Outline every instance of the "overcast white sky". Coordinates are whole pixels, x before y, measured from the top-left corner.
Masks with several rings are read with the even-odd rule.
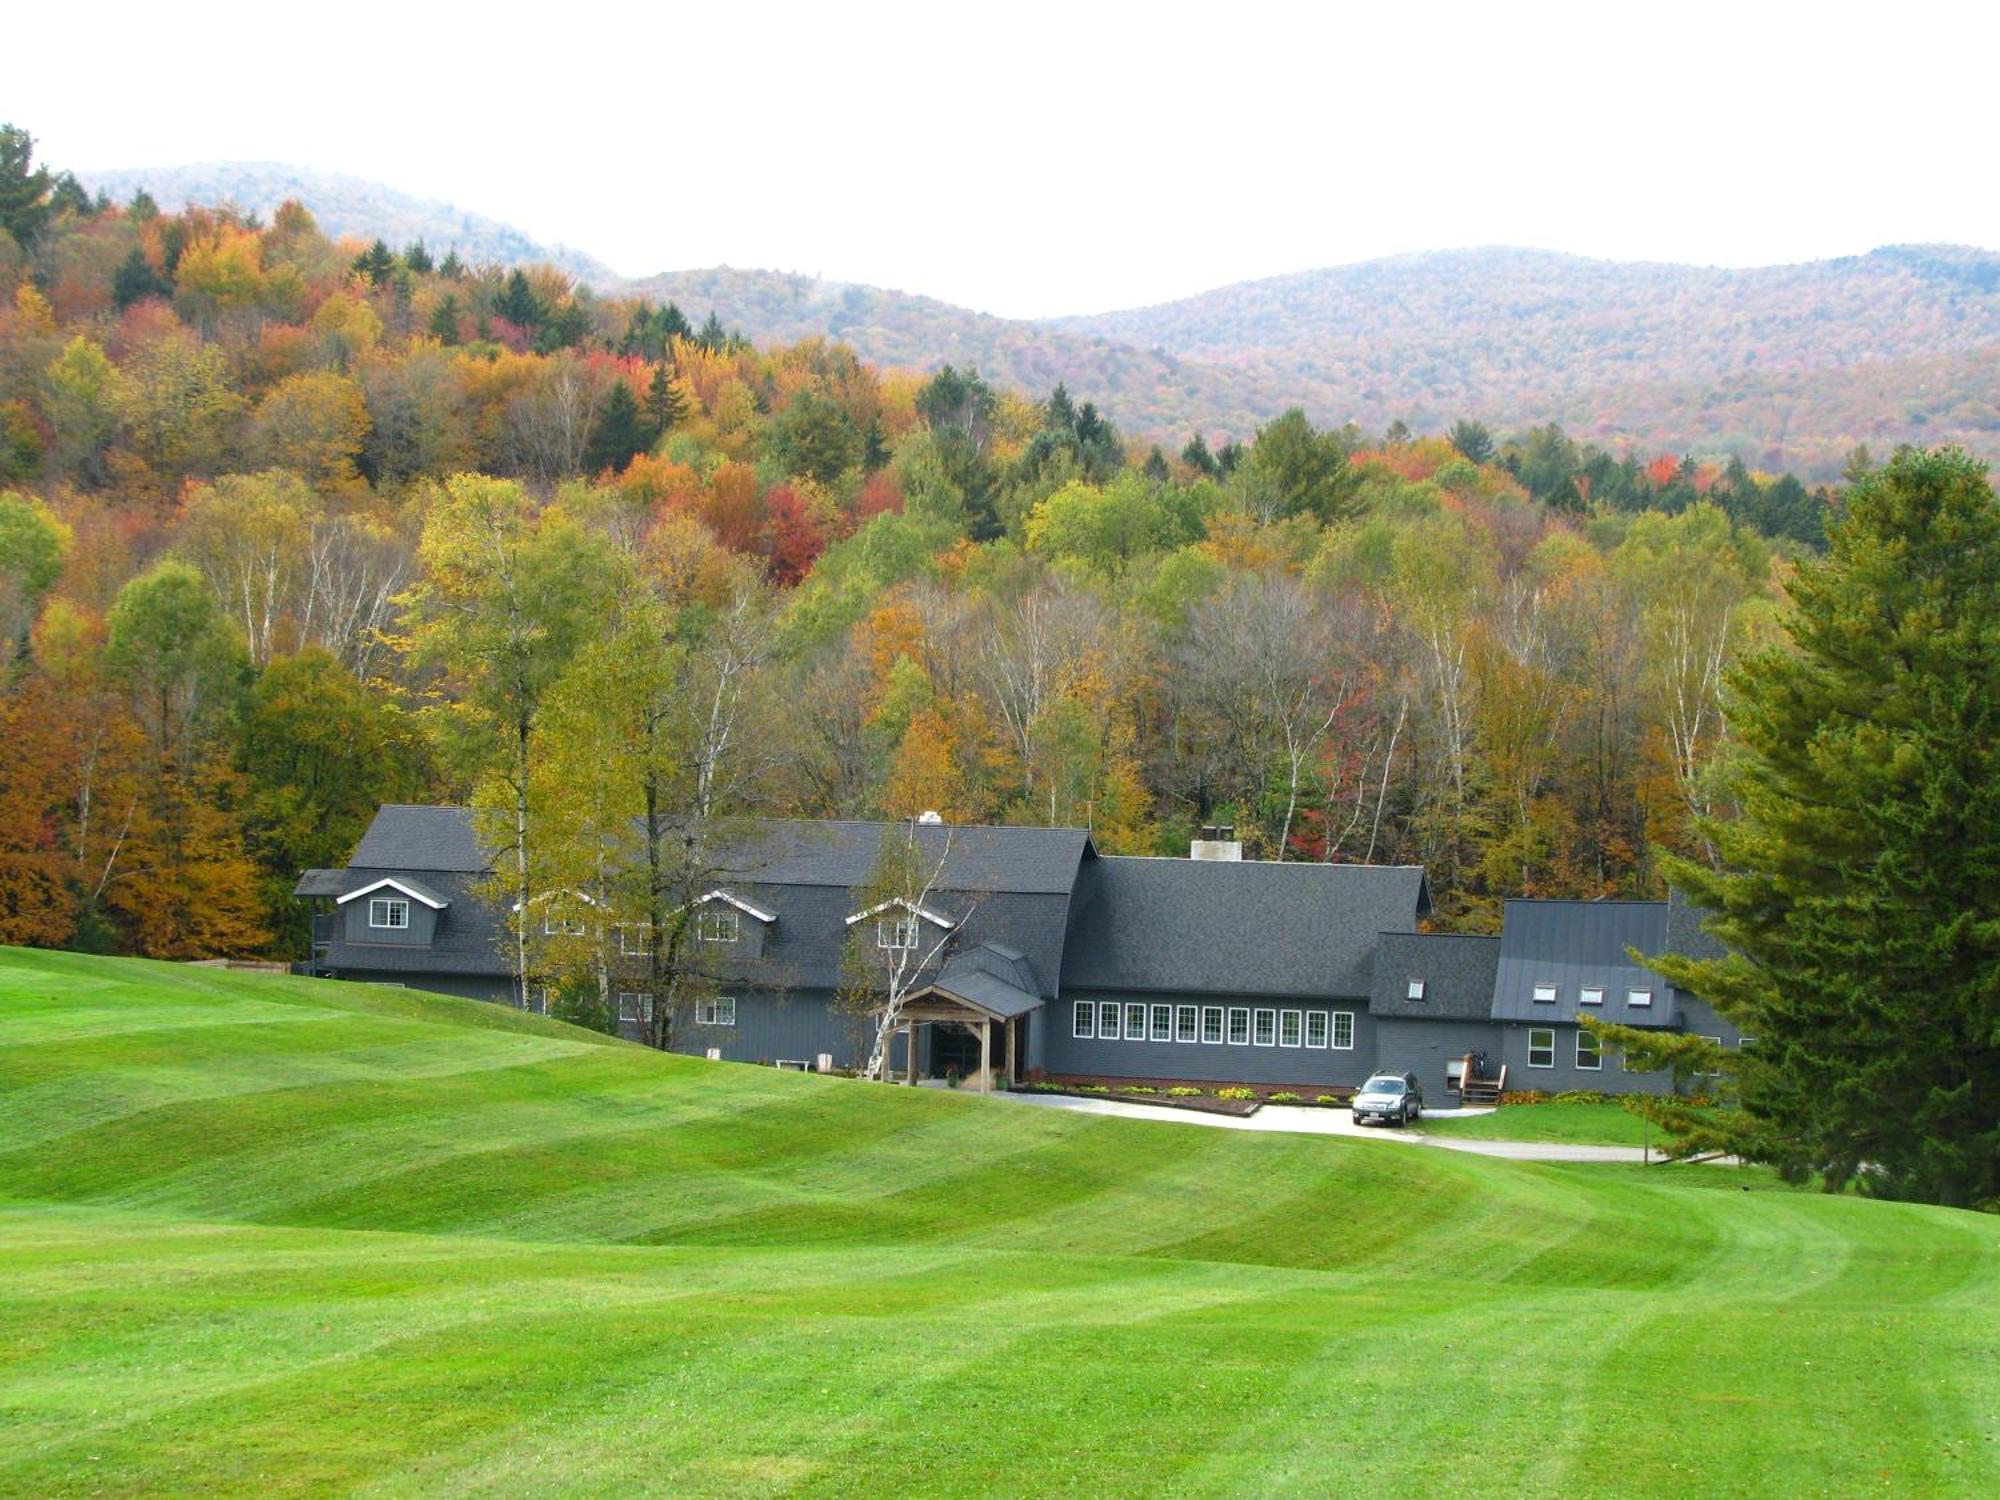
[[[1614,258],[1750,265],[1852,253],[1897,240],[2000,244],[1991,81],[2000,5],[1902,0],[1893,5],[1709,3],[1271,5],[1242,0],[1199,6],[784,4],[470,6],[202,5],[36,7],[9,17],[0,51],[0,115],[37,135],[44,161],[80,169],[264,158],[350,173],[496,217],[637,274],[722,263],[814,273],[917,292],[1011,316],[1095,311],[1170,299],[1232,281],[1412,250],[1505,242]]]

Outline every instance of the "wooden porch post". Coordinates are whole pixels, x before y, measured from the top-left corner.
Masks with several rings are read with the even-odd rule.
[[[992,1087],[990,1060],[991,1042],[991,1020],[983,1017],[980,1023],[980,1049],[981,1063],[980,1092],[990,1092]]]
[[[917,1023],[911,1022],[904,1027],[907,1053],[906,1060],[906,1085],[916,1086],[918,1074],[917,1047]]]

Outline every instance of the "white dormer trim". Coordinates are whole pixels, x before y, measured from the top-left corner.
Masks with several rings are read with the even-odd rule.
[[[903,898],[892,898],[863,911],[852,914],[845,919],[845,924],[849,926],[879,915],[892,907],[899,907],[947,931],[954,929],[957,925],[953,920]]]
[[[448,906],[448,902],[425,894],[391,877],[385,877],[355,891],[336,898],[336,905],[344,905],[385,888],[390,888],[409,898],[417,901],[434,910],[443,910]]]
[[[575,900],[589,906],[595,906],[599,904],[588,892],[558,888],[539,892],[529,899],[529,905],[538,906],[550,901],[560,899]],[[511,912],[518,913],[522,912],[522,903],[517,899],[511,906]]]
[[[715,901],[721,901],[760,922],[768,924],[777,921],[777,915],[761,909],[722,889],[715,889],[697,899],[692,905],[699,907]]]

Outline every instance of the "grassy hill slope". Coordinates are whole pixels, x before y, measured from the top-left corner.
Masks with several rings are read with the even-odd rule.
[[[661,1056],[524,1015],[398,991],[0,949],[0,1428],[0,1493],[376,1487],[394,1493],[656,1488],[681,1493],[1324,1494],[1401,1481],[1518,1492],[1759,1494],[1882,1487],[1983,1494],[2000,1482],[2000,1224],[1975,1216],[1782,1191],[1751,1173],[1521,1166],[1370,1142],[1271,1137],[1028,1110],[1004,1100],[877,1087]]]

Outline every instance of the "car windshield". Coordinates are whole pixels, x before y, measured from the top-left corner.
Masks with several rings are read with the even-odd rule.
[[[1389,1078],[1387,1079],[1371,1079],[1364,1085],[1363,1093],[1398,1095],[1405,1092],[1405,1084],[1401,1079]]]

